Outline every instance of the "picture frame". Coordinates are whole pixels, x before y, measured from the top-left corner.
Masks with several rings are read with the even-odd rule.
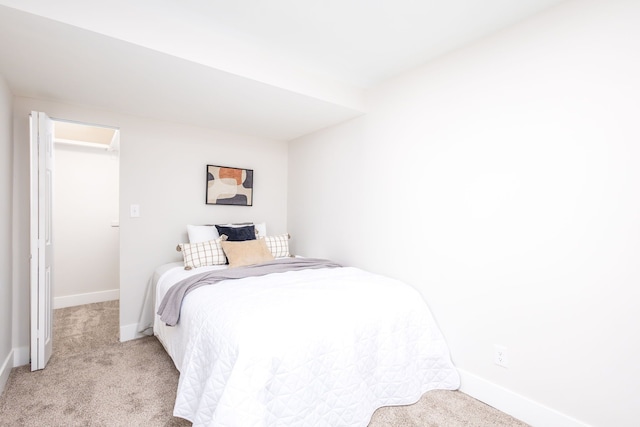
[[[213,165],[206,165],[206,204],[213,205],[253,206],[253,186],[254,174],[252,169],[245,169],[232,167]]]

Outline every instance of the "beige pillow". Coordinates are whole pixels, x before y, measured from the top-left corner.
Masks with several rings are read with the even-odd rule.
[[[229,263],[229,268],[258,264],[273,260],[274,258],[266,244],[264,238],[254,240],[238,241],[221,241],[222,247]]]

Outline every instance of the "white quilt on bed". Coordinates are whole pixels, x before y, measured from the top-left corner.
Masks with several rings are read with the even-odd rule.
[[[181,371],[173,415],[193,421],[194,426],[305,426],[367,426],[375,409],[384,406],[415,403],[425,391],[433,389],[458,389],[459,375],[450,360],[448,348],[421,295],[413,288],[398,281],[350,267],[290,272],[228,281],[194,290],[184,299],[178,326],[166,328],[157,318],[153,329]],[[184,277],[204,270],[188,272],[178,267],[163,274],[157,284],[156,307],[169,286]]]

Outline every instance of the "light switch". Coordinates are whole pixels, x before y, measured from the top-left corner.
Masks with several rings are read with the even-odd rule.
[[[135,218],[140,217],[140,206],[136,204],[132,204],[131,206],[130,204],[130,216],[131,218]]]

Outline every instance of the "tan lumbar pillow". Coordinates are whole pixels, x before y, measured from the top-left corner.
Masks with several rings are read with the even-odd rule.
[[[250,265],[259,264],[273,260],[274,258],[265,241],[264,238],[254,240],[238,241],[221,241],[221,245],[229,263],[230,268]]]

